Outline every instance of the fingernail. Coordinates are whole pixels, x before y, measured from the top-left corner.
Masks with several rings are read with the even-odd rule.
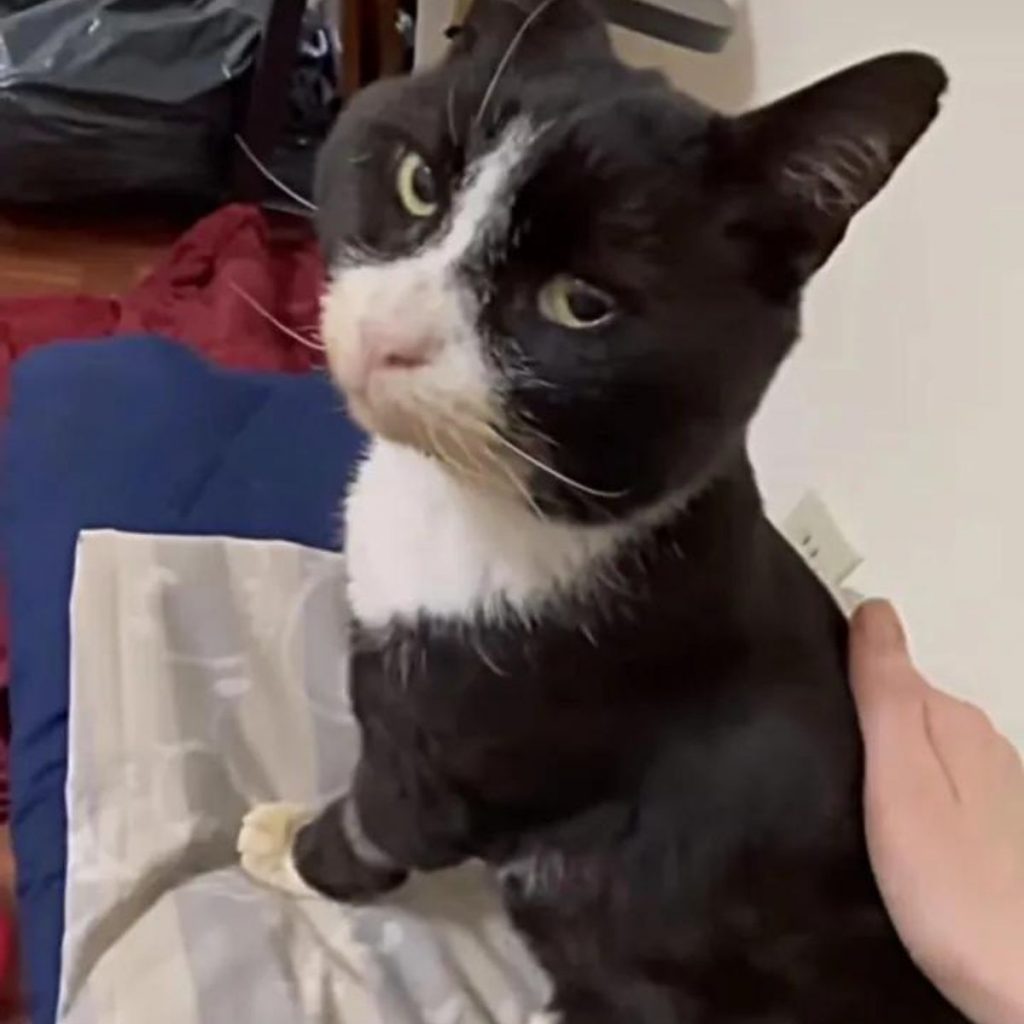
[[[906,634],[898,614],[890,602],[876,599],[867,602],[858,608],[854,624],[866,642],[878,653],[904,653],[907,648]]]

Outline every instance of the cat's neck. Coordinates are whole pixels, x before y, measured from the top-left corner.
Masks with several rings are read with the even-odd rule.
[[[534,619],[554,602],[613,585],[614,564],[622,550],[679,510],[680,502],[671,502],[627,521],[597,526],[542,519],[524,505],[508,497],[487,493],[454,477],[436,461],[409,448],[376,439],[351,489],[346,510],[346,550],[349,568],[349,592],[355,614],[366,626],[379,627],[395,620],[411,621],[423,616],[470,619],[480,615],[498,619],[510,615]]]

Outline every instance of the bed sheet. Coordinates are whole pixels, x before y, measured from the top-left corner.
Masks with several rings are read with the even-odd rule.
[[[79,543],[73,595],[67,916],[59,1024],[211,1024],[237,1020],[252,1024],[525,1024],[544,1003],[547,983],[507,921],[489,873],[477,865],[414,880],[397,893],[363,907],[291,898],[253,883],[236,864],[235,843],[242,816],[255,803],[280,800],[315,806],[346,787],[358,756],[359,736],[347,696],[347,611],[342,557],[285,543],[131,535],[106,531],[85,533]]]

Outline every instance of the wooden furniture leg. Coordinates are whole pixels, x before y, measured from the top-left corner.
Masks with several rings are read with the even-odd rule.
[[[399,73],[403,66],[403,44],[397,27],[398,9],[397,0],[339,0],[339,15],[342,28],[342,83],[343,95],[348,98],[364,86],[379,78]]]

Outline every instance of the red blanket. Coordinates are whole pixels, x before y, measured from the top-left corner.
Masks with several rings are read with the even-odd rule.
[[[228,206],[200,222],[177,242],[162,264],[128,294],[119,297],[73,296],[0,299],[0,403],[6,406],[10,364],[31,348],[58,339],[87,339],[126,333],[159,333],[184,341],[223,365],[239,368],[293,371],[307,370],[318,356],[257,313],[236,288],[244,292],[289,327],[308,331],[315,324],[324,271],[311,233],[301,232],[288,239],[272,234],[262,213],[253,207]]]

